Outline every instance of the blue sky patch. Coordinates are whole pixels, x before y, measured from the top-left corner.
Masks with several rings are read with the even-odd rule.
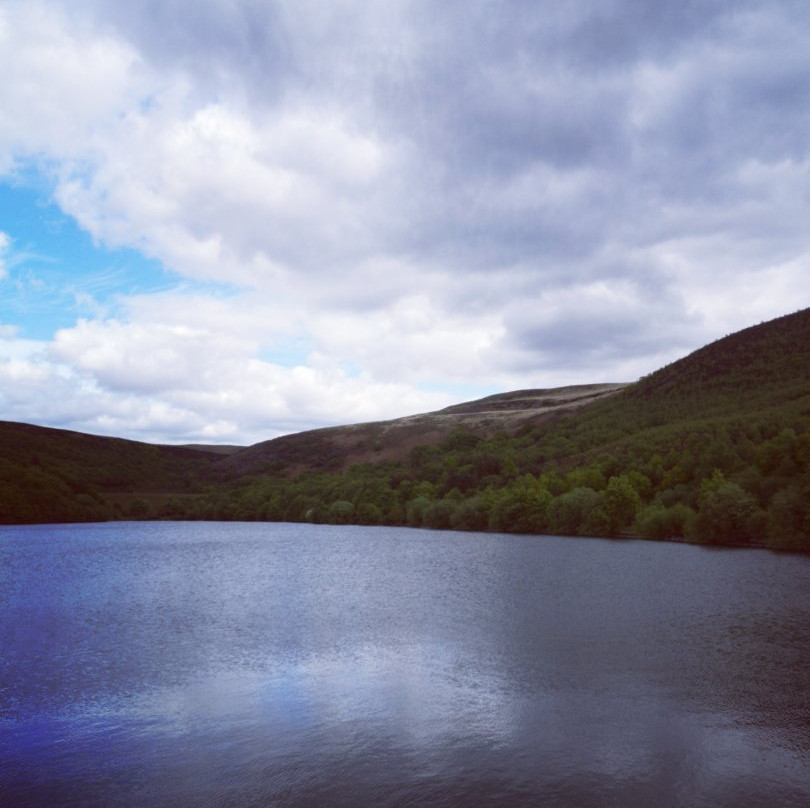
[[[11,240],[5,255],[6,276],[0,283],[0,323],[18,326],[20,336],[31,339],[48,339],[57,329],[71,326],[80,317],[114,316],[119,296],[152,293],[173,288],[175,281],[160,262],[129,249],[110,249],[98,244],[50,200],[44,191],[33,184],[0,183],[0,228]]]

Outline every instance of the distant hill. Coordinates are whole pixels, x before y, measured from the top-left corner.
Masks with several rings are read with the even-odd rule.
[[[481,437],[489,437],[500,431],[511,433],[529,425],[537,425],[592,404],[614,394],[623,388],[623,384],[594,384],[542,390],[526,390],[494,395],[474,401],[448,407],[433,413],[409,416],[393,420],[319,429],[285,436],[262,442],[232,454],[215,468],[218,472],[229,476],[262,472],[287,475],[307,471],[334,471],[354,464],[404,460],[415,446],[438,445],[456,429],[464,428]]]
[[[403,525],[455,529],[659,538],[810,550],[810,308],[731,334],[631,384],[588,385],[546,390],[522,390],[495,395],[430,413],[380,422],[313,430],[245,447],[163,447],[18,424],[0,424],[0,523],[119,518],[249,519]]]
[[[155,445],[122,439],[96,436],[71,431],[11,422],[0,422],[0,523],[69,521],[113,518],[125,515],[111,505],[117,495],[139,492],[146,494],[165,492],[187,493],[198,490],[201,470],[213,463],[220,455],[195,451],[187,448]]]
[[[237,445],[215,444],[184,444],[179,447],[189,449],[201,452],[219,455],[230,455],[243,450],[246,447]]]

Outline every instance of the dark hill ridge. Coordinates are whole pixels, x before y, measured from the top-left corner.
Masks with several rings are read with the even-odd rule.
[[[385,421],[318,429],[281,437],[256,444],[231,455],[216,465],[216,471],[227,476],[265,472],[290,474],[306,471],[334,471],[353,464],[404,460],[415,446],[439,444],[458,428],[463,428],[485,439],[500,431],[512,433],[528,425],[538,425],[617,393],[624,385],[615,383],[572,386],[554,389],[525,390],[493,395],[474,401],[448,407],[434,412]]]
[[[574,429],[581,430],[594,423],[611,421],[626,434],[664,425],[676,426],[680,422],[694,423],[711,419],[736,420],[756,417],[764,421],[770,416],[774,423],[810,415],[810,309],[805,309],[721,338],[630,385],[614,398],[588,409]]]
[[[0,422],[0,523],[67,521],[110,518],[117,514],[109,508],[109,495],[131,492],[151,493],[168,491],[183,493],[193,490],[202,470],[217,460],[219,455],[181,447],[155,445],[123,439],[97,436],[72,431],[12,422]]]
[[[753,403],[774,399],[785,400],[805,394],[810,383],[810,308],[744,329],[716,341],[642,379],[632,390],[631,395],[651,400],[680,398],[687,402],[709,396],[722,405],[722,395],[738,396],[744,406],[753,395]]]
[[[181,476],[197,470],[201,464],[206,465],[216,459],[216,453],[208,451],[197,451],[189,447],[152,444],[125,439],[93,435],[74,431],[21,423],[0,421],[0,464],[17,463],[58,470],[112,489],[131,484],[147,486],[151,483],[158,483],[167,476]]]
[[[233,454],[242,450],[247,447],[238,445],[216,444],[183,444],[178,448],[190,449],[200,452],[221,455],[228,455]]]
[[[700,479],[717,467],[736,477],[764,505],[781,484],[787,485],[787,477],[780,482],[773,475],[777,465],[761,462],[759,454],[782,433],[784,448],[766,450],[790,454],[783,467],[796,477],[792,490],[797,491],[802,487],[800,470],[810,463],[810,308],[725,336],[626,387],[613,396],[601,400],[532,434],[535,456],[554,459],[564,471],[595,464],[607,469],[642,468],[654,477],[661,472],[650,469],[650,458],[676,466],[665,478],[689,487],[668,495],[670,499],[688,496],[690,504],[696,504]],[[808,475],[806,497],[810,502],[810,479]],[[536,462],[531,470],[543,468]]]

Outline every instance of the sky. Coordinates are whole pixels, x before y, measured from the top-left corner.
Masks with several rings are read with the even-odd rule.
[[[299,0],[0,0],[0,418],[161,443],[251,443],[304,429],[398,417],[509,390],[635,380],[717,338],[810,305],[810,11],[800,0]]]

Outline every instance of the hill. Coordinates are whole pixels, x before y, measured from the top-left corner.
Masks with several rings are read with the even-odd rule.
[[[407,417],[390,421],[314,430],[262,442],[250,447],[205,445],[163,446],[14,422],[0,422],[0,524],[182,516],[189,511],[189,502],[197,503],[210,497],[212,483],[262,471],[290,476],[302,472],[341,468],[358,463],[406,457],[415,446],[437,444],[461,424],[485,436],[499,429],[540,422],[562,412],[582,407],[619,389],[622,385],[592,385],[550,390],[509,393],[459,405],[434,413]]]
[[[425,414],[382,422],[316,430],[287,436],[223,454],[180,447],[156,447],[14,424],[0,430],[4,500],[0,500],[0,522],[155,515],[161,518],[248,519],[403,525],[458,529],[614,536],[624,535],[810,550],[810,310],[804,310],[727,336],[630,385],[596,385],[505,393]],[[50,490],[58,494],[47,508],[34,505]],[[8,518],[9,495],[18,508]]]
[[[0,523],[18,523],[92,520],[149,515],[148,500],[140,499],[141,495],[184,494],[200,490],[198,479],[202,470],[214,462],[220,455],[180,447],[162,446],[13,422],[0,422]]]
[[[501,431],[513,433],[519,428],[544,423],[616,393],[625,385],[618,384],[594,384],[543,390],[526,390],[494,395],[474,401],[448,407],[436,412],[405,417],[393,420],[319,429],[285,436],[259,443],[230,455],[227,460],[218,464],[216,469],[222,476],[236,476],[261,472],[287,475],[309,471],[335,471],[360,463],[376,463],[404,460],[415,447],[439,444],[456,429],[463,428],[481,437],[489,437]]]
[[[244,446],[237,445],[215,444],[182,444],[180,448],[190,449],[201,452],[222,455],[231,455],[244,449]]]
[[[443,410],[454,418],[443,432],[426,430],[406,440],[408,418],[385,425],[301,434],[248,449],[215,468],[242,475],[221,488],[200,514],[205,517],[403,524],[426,527],[614,536],[628,534],[729,544],[755,544],[810,550],[810,309],[729,335],[631,385],[596,390],[590,398],[577,397],[586,390],[521,391]],[[541,407],[526,418],[486,422],[495,412],[529,411],[521,402],[551,399],[580,406]],[[435,427],[439,413],[415,418]],[[394,436],[395,452],[385,442],[387,428]]]

